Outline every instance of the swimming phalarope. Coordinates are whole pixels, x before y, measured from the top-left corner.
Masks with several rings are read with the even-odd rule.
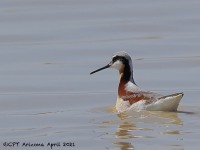
[[[116,109],[118,112],[122,112],[130,110],[140,110],[161,111],[176,111],[180,101],[184,94],[182,93],[177,93],[165,96],[163,96],[159,94],[147,91],[143,91],[140,87],[137,86],[133,78],[133,74],[132,61],[130,56],[125,52],[121,51],[122,52],[118,52],[112,57],[112,61],[107,65],[90,73],[91,74],[92,74],[107,68],[113,68],[119,71],[120,78],[119,83],[118,89],[118,93],[116,105]]]

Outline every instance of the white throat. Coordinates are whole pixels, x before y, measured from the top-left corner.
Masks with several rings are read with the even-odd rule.
[[[115,69],[120,71],[124,66],[122,62],[118,60],[112,64],[111,67]]]

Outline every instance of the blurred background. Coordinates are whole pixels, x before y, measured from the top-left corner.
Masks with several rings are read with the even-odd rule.
[[[124,50],[132,56],[133,61],[134,77],[137,84],[144,89],[166,94],[183,91],[185,95],[180,105],[187,111],[197,112],[195,106],[199,106],[200,74],[200,2],[196,0],[187,0],[177,1],[171,0],[165,1],[155,0],[151,1],[145,0],[75,0],[0,0],[0,117],[3,121],[0,125],[0,136],[2,140],[17,139],[35,141],[39,140],[44,141],[59,139],[63,141],[63,137],[71,139],[77,139],[77,145],[86,150],[91,140],[97,142],[100,148],[123,148],[124,144],[129,147],[148,148],[149,144],[143,145],[139,143],[132,147],[132,138],[127,138],[128,141],[116,142],[116,137],[112,135],[118,123],[109,126],[109,130],[99,129],[95,118],[104,121],[118,118],[115,113],[102,111],[96,113],[90,110],[115,105],[118,82],[118,72],[108,69],[92,76],[88,73],[107,64],[115,52]],[[176,130],[187,130],[194,129],[190,132],[197,134],[184,135],[186,140],[196,136],[200,137],[198,127],[186,124],[200,124],[198,114],[192,123],[186,114],[181,114],[181,122],[185,122],[186,126],[175,126]],[[149,127],[157,132],[148,133],[155,137],[151,149],[157,144],[157,140],[162,137],[154,126]],[[195,140],[188,145],[183,140],[179,143],[178,149],[183,149],[191,146],[195,149]],[[163,147],[166,137],[164,136],[158,148],[171,149],[178,148],[168,145]],[[143,142],[143,138],[139,139]]]

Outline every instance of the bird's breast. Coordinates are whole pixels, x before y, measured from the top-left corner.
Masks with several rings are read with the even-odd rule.
[[[129,81],[130,82],[120,82],[118,90],[118,97],[122,99],[124,101],[130,102],[129,103],[131,106],[132,104],[141,100],[147,100],[151,99],[147,96],[146,95],[146,94],[141,92],[139,87],[136,86],[136,85]]]

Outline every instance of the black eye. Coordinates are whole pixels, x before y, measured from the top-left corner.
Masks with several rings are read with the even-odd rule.
[[[114,62],[118,60],[119,59],[118,56],[114,56],[116,57],[113,57],[112,61]]]
[[[115,62],[118,60],[122,62],[123,63],[126,61],[124,57],[118,56],[114,56],[116,57],[113,57],[112,61]]]

